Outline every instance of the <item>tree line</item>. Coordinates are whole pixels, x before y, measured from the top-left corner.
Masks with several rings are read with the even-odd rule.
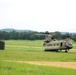
[[[54,38],[59,40],[62,39],[63,39],[68,36],[75,41],[76,41],[76,33],[73,34],[71,33],[62,34],[62,33],[58,31],[54,32],[47,32],[49,31],[43,32],[21,32],[11,31],[13,32],[0,31],[0,39],[9,40],[41,40],[45,39],[45,35],[36,35],[39,34],[45,34],[49,33],[53,35]]]

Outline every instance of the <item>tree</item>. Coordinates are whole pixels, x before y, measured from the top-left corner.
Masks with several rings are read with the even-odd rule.
[[[61,32],[57,31],[53,33],[53,37],[59,40],[60,40],[62,36]]]
[[[76,41],[76,33],[72,34],[71,38],[75,41]]]

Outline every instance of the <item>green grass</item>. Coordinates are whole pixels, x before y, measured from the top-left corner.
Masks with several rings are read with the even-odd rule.
[[[76,47],[75,49],[76,45],[74,42],[74,49],[71,50],[67,53],[63,52],[65,51],[57,52],[44,52],[44,49],[42,45],[43,43],[44,42],[39,40],[35,41],[30,41],[26,40],[28,41],[24,40],[9,40],[7,41],[6,42],[6,46],[5,50],[0,50],[0,59],[3,60],[8,60],[6,59],[11,60],[25,60],[40,61],[63,61],[61,62],[66,61],[68,61],[66,62],[72,61],[76,62],[76,49],[75,51]]]
[[[33,41],[27,40],[8,40],[10,41],[6,40],[5,43],[6,41],[6,45],[10,45],[21,46],[39,46],[39,47],[43,45],[43,40],[37,40]]]
[[[25,50],[19,51],[13,50],[15,51],[11,50],[12,51],[5,50],[7,51],[0,51],[0,59],[3,60],[25,60],[23,61],[27,60],[38,61],[63,61],[61,62],[65,61],[69,62],[67,61],[72,61],[76,62],[76,53],[72,52],[67,53],[61,52],[63,53],[59,52],[60,53],[53,52],[49,52],[39,51],[35,52],[37,51],[29,51],[31,50],[27,51],[26,50],[24,51]]]
[[[8,62],[1,61],[0,64],[0,75],[76,75],[76,70],[72,69],[68,69],[59,67],[55,67],[45,66],[41,66],[33,65],[22,63],[16,63],[18,62],[14,63],[16,62],[10,62],[12,63]]]
[[[0,64],[0,75],[76,75],[76,70],[72,69],[63,68],[53,67],[43,66],[31,65],[23,63],[13,62],[6,62],[3,60],[15,60],[30,61],[54,61],[58,62],[56,61],[60,62],[58,61],[65,62],[76,62],[76,44],[74,41],[73,43],[73,47],[74,45],[73,49],[72,49],[67,53],[63,52],[65,51],[57,52],[44,52],[44,49],[42,45],[43,43],[43,41],[39,40],[34,41],[24,40],[6,40],[5,43],[6,43],[5,50],[0,50],[0,61],[1,59]]]

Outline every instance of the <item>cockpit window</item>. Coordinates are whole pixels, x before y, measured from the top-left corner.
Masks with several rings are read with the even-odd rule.
[[[55,47],[55,44],[54,45]]]
[[[71,42],[67,42],[64,44],[68,45],[72,45],[72,43]]]

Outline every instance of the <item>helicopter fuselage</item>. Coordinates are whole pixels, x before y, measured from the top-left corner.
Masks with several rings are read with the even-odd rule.
[[[65,40],[57,41],[59,40],[53,41],[54,40],[50,41],[44,41],[44,44],[43,44],[45,48],[45,51],[54,51],[65,50],[66,53],[68,50],[73,48],[72,43],[69,41],[63,41]]]

